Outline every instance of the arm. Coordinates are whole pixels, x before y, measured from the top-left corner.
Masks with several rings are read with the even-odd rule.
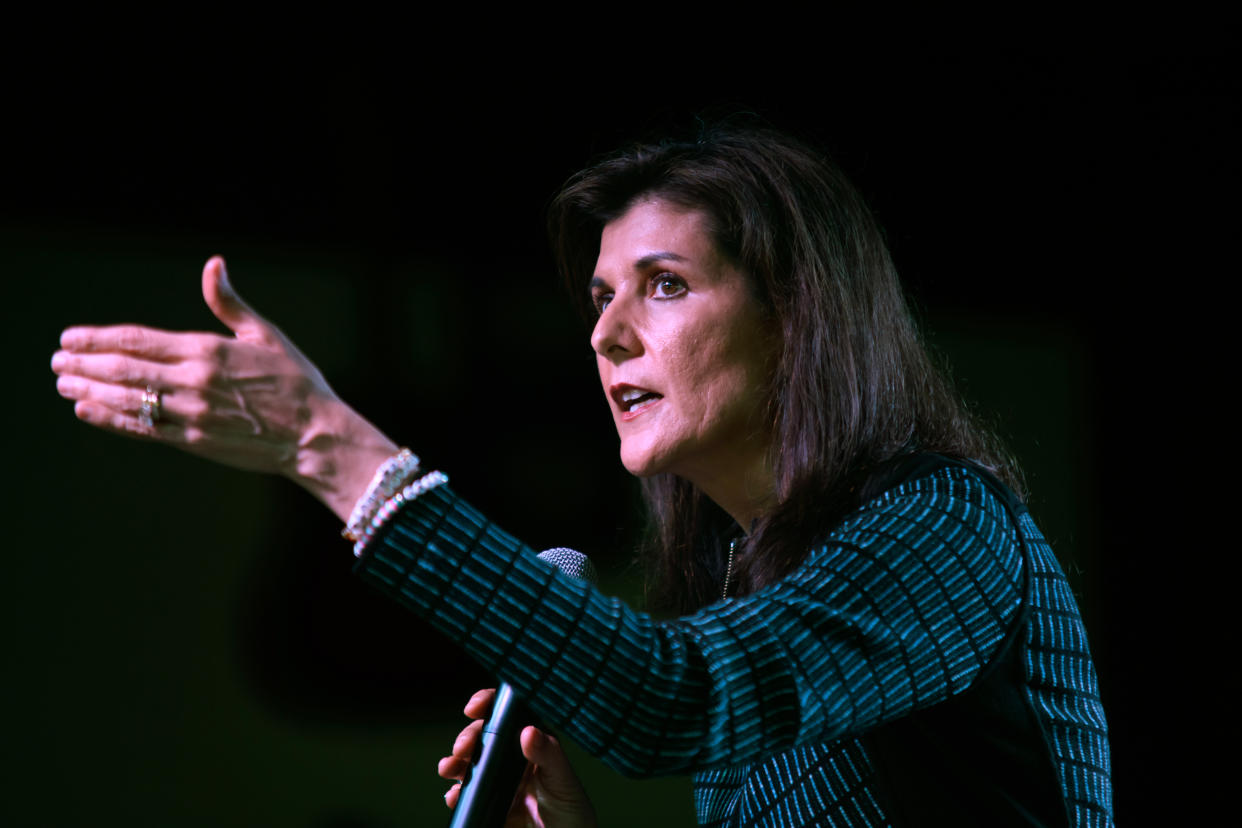
[[[555,572],[444,486],[405,507],[373,541],[358,564],[362,576],[426,618],[527,698],[548,724],[566,732],[618,770],[629,775],[655,775],[742,763],[796,744],[825,742],[902,716],[966,688],[1002,640],[1021,597],[1021,557],[1005,512],[972,474],[955,469],[909,483],[876,500],[845,522],[790,576],[757,594],[717,604],[677,621],[660,623]]]

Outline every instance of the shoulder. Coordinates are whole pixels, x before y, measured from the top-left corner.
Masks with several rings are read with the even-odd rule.
[[[1004,504],[978,471],[954,465],[913,476],[876,495],[849,514],[814,545],[800,566],[773,589],[772,603],[795,610],[801,623],[818,635],[838,637],[859,652],[866,652],[866,664],[891,663],[911,672],[921,700],[928,701],[937,693],[927,677],[944,676],[953,692],[963,689],[992,656],[1021,611],[1026,582],[1023,545]]]
[[[867,498],[852,515],[847,515],[845,521],[859,515],[881,511],[903,510],[908,512],[914,507],[921,507],[931,512],[969,513],[976,510],[1012,521],[1011,513],[1024,509],[1016,497],[1006,487],[987,472],[961,462],[943,460],[939,462],[921,462],[891,475],[887,485],[880,486],[877,493]]]
[[[962,577],[996,583],[1004,592],[1019,586],[1023,563],[1022,546],[1011,502],[1005,502],[1006,489],[983,473],[962,463],[949,463],[914,472],[867,500],[845,518],[813,547],[805,563],[813,567],[883,568],[893,573],[919,572],[938,581]]]

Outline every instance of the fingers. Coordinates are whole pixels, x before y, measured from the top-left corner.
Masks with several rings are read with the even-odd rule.
[[[62,377],[74,377],[117,385],[144,388],[148,385],[158,388],[167,388],[177,385],[194,385],[174,366],[116,353],[73,353],[58,351],[53,355],[52,370]]]
[[[126,354],[157,362],[173,362],[208,354],[221,338],[213,334],[197,333],[177,333],[136,325],[118,325],[114,326],[77,326],[66,329],[59,340],[64,353],[115,353]]]
[[[454,756],[448,756],[439,760],[437,767],[437,774],[441,777],[447,779],[460,781],[464,778],[472,763],[468,759],[464,759]]]
[[[120,421],[127,417],[137,422],[144,409],[144,400],[147,396],[146,386],[126,386],[92,380],[80,376],[64,375],[57,378],[57,391],[64,398],[76,401],[75,413],[85,421],[126,431],[135,431]],[[197,394],[170,391],[157,394],[158,406],[154,419],[165,426],[175,422],[180,425],[211,426],[220,436],[249,434],[246,424],[213,415]],[[134,433],[151,433],[152,429],[148,427]],[[92,412],[96,407],[107,411]],[[119,419],[109,419],[114,413]]]
[[[138,415],[143,409],[144,399],[147,395],[144,388],[121,386],[93,381],[78,376],[67,375],[57,378],[57,391],[63,397],[81,402],[88,402],[97,404],[118,413]],[[161,419],[171,415],[174,408],[173,395],[163,394],[159,398]]]
[[[205,302],[219,320],[241,338],[256,341],[270,341],[272,328],[262,317],[243,301],[231,285],[223,256],[213,256],[205,264],[202,275],[202,291]]]
[[[527,726],[520,734],[521,748],[528,764],[506,825],[528,825],[527,817],[539,817],[535,824],[595,825],[593,809],[558,740],[533,726]],[[441,777],[453,780],[463,780],[470,768],[470,761],[481,735],[483,722],[477,719],[461,732],[454,743],[452,755],[439,760],[437,771]],[[462,783],[457,781],[445,794],[446,806],[455,808],[460,798]],[[492,691],[480,691],[470,703],[486,700],[490,704]]]
[[[464,714],[474,719],[457,735],[451,750],[451,755],[438,760],[437,774],[446,779],[462,780],[470,767],[480,741],[485,718],[490,712],[496,689],[484,689],[475,693],[467,703],[464,709]],[[445,801],[449,808],[454,808],[460,795],[461,783],[457,782],[445,795]]]
[[[213,334],[169,332],[136,325],[103,326],[76,326],[65,330],[61,337],[61,346],[65,351],[77,353],[117,353],[134,355],[150,361],[169,362],[211,355],[205,351],[218,346],[219,337]],[[214,314],[239,337],[253,341],[272,342],[278,337],[273,327],[240,298],[229,282],[223,257],[213,256],[205,265],[202,276],[202,290],[205,301]]]
[[[453,745],[451,753],[454,757],[469,761],[474,757],[475,751],[480,739],[484,720],[475,720],[460,732]]]
[[[471,765],[474,754],[480,738],[483,722],[477,719],[462,730],[454,742],[451,755],[439,760],[437,770],[439,776],[446,779],[458,780],[445,795],[446,804],[450,808],[455,807],[462,785],[460,780],[464,779]]]
[[[476,720],[463,729],[456,738],[451,750],[451,755],[443,758],[438,763],[437,772],[442,778],[459,780],[463,778],[473,759],[480,740],[483,724],[483,720]]]
[[[168,442],[186,444],[193,442],[189,437],[185,428],[174,423],[156,422],[149,426],[141,424],[138,417],[119,412],[100,404],[88,401],[78,401],[74,407],[74,414],[82,421],[97,427],[134,437],[160,438]]]
[[[490,712],[496,692],[496,688],[490,688],[481,690],[476,692],[467,703],[463,711],[466,716],[473,718],[485,718]]]

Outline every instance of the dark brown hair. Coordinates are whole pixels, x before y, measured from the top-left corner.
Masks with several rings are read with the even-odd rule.
[[[912,319],[879,227],[858,193],[835,166],[791,136],[765,128],[724,124],[702,128],[696,139],[642,143],[624,149],[572,177],[550,206],[550,240],[562,274],[574,295],[583,298],[598,255],[602,228],[642,197],[654,197],[706,213],[715,243],[752,281],[756,298],[774,318],[783,342],[767,402],[774,441],[776,506],[755,524],[735,564],[732,593],[744,595],[778,579],[798,565],[815,542],[856,505],[869,477],[883,464],[908,453],[927,450],[972,461],[990,470],[1022,495],[1021,475],[993,435],[974,421],[944,375],[933,366]],[[643,480],[644,495],[655,524],[654,553],[648,569],[656,606],[684,612],[706,605],[722,595],[726,538],[738,532],[729,517],[689,482],[668,474]]]

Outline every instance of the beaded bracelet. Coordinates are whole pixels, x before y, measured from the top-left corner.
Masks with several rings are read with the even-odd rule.
[[[415,499],[436,487],[448,482],[448,476],[439,471],[433,471],[421,477],[383,503],[362,531],[354,546],[354,557],[361,557],[362,552],[378,530],[404,503]]]
[[[379,466],[368,488],[356,504],[341,534],[344,538],[356,541],[367,523],[382,503],[390,498],[419,471],[419,458],[408,449],[403,447],[398,453],[389,458]]]

